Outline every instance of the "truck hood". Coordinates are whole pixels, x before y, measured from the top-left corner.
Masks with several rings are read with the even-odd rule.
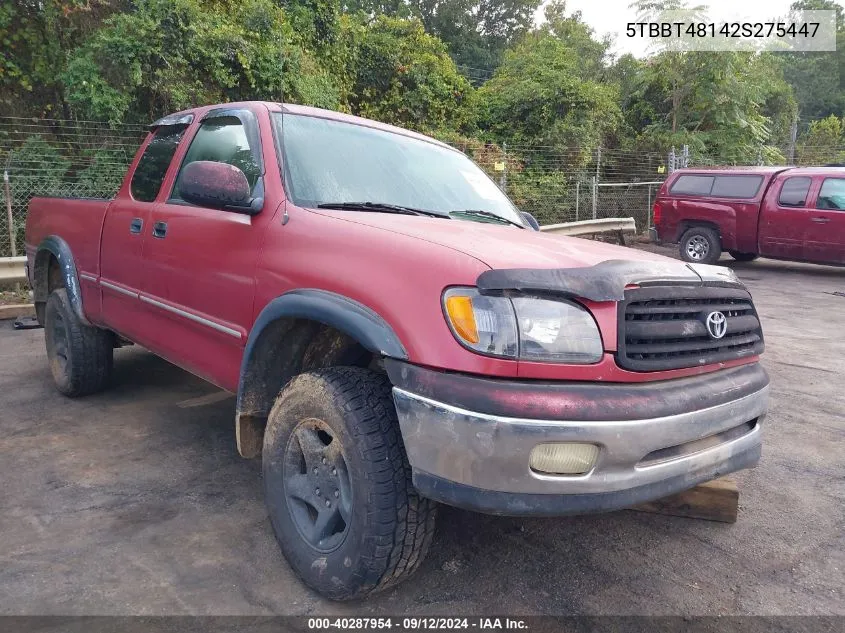
[[[624,299],[624,290],[628,285],[647,282],[742,285],[731,270],[716,266],[686,264],[667,257],[592,240],[550,234],[513,227],[468,221],[368,213],[345,213],[344,219],[430,242],[464,253],[486,264],[491,270],[480,275],[477,284],[482,294],[495,294],[510,290],[558,292],[597,301],[618,301]]]
[[[595,241],[550,234],[495,224],[467,221],[361,212],[318,210],[320,214],[336,217],[441,245],[474,257],[493,269],[512,268],[565,268],[591,266],[608,260],[621,259],[643,261],[678,262],[662,256]]]

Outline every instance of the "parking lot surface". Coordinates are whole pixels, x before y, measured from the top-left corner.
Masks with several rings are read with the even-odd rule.
[[[845,614],[845,295],[845,270],[764,260],[742,265],[728,262],[754,294],[768,343],[764,363],[772,379],[772,406],[764,428],[764,455],[758,468],[735,475],[740,489],[740,518],[734,525],[625,511],[605,515],[551,519],[521,519],[490,517],[442,507],[433,549],[417,575],[401,586],[357,603],[331,604],[304,587],[292,573],[277,547],[262,502],[259,462],[240,459],[236,451],[233,420],[234,398],[137,347],[117,350],[114,386],[104,394],[68,401],[54,390],[45,357],[42,330],[14,332],[10,321],[0,325],[0,614],[441,614],[445,615],[532,614]]]

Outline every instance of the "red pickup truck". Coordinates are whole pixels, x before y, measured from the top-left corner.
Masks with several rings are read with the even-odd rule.
[[[764,345],[761,327],[750,295],[728,268],[687,264],[618,246],[539,233],[470,159],[448,146],[415,133],[356,117],[299,106],[249,102],[197,108],[155,121],[114,200],[32,199],[26,226],[28,271],[55,384],[68,397],[89,394],[107,386],[116,346],[136,343],[237,396],[234,424],[238,450],[244,457],[261,457],[269,518],[283,552],[303,581],[332,599],[352,598],[395,584],[418,567],[432,541],[436,501],[496,515],[554,515],[606,511],[658,498],[758,462],[769,379],[758,361]]]
[[[655,240],[679,244],[680,257],[688,262],[713,264],[725,249],[737,261],[750,261],[760,256],[778,259],[845,265],[845,167],[794,168],[780,167],[751,168],[681,169],[673,173],[660,188],[653,210]]]

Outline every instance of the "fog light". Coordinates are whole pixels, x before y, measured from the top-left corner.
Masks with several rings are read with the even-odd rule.
[[[541,473],[552,474],[579,475],[589,472],[594,466],[599,454],[599,447],[593,444],[579,443],[549,443],[535,446],[532,450],[530,455],[529,464],[532,469]]]

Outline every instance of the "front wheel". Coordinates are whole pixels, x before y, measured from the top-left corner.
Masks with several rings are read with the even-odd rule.
[[[298,375],[281,391],[269,415],[263,446],[263,472],[265,499],[275,534],[286,559],[304,582],[327,598],[338,600],[353,599],[390,586],[409,576],[420,565],[433,539],[436,503],[419,496],[413,486],[387,377],[359,367],[332,367]]]
[[[682,235],[679,246],[679,254],[683,260],[691,263],[714,264],[719,260],[721,253],[721,242],[717,231],[711,228],[698,226],[690,228]]]
[[[731,257],[735,260],[739,262],[748,262],[756,260],[760,256],[755,253],[747,253],[736,251],[731,250],[729,253]]]

